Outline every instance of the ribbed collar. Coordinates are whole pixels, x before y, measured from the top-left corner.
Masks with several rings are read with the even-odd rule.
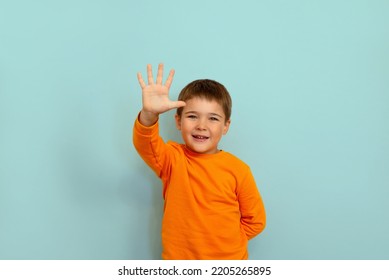
[[[183,148],[185,154],[190,157],[201,158],[217,158],[222,156],[226,153],[222,150],[219,150],[219,152],[212,154],[208,154],[198,153],[193,151],[188,148],[187,148],[185,144],[181,144],[181,145]]]

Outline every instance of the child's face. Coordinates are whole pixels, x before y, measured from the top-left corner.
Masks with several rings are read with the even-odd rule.
[[[181,116],[176,115],[176,123],[177,129],[181,130],[182,136],[187,148],[195,152],[205,154],[212,154],[218,152],[218,144],[222,136],[226,134],[230,124],[230,120],[226,120],[223,110],[220,104],[215,101],[211,101],[201,98],[193,98],[186,101],[186,105],[183,109]]]

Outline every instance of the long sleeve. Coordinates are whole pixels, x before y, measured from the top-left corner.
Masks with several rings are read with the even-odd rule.
[[[250,168],[245,177],[240,183],[238,190],[238,198],[240,207],[241,217],[241,224],[244,229],[248,239],[251,239],[257,235],[262,232],[265,227],[266,223],[266,215],[264,205],[261,197],[257,189],[256,184],[252,175]]]
[[[133,142],[134,146],[139,154],[151,169],[155,172],[158,177],[162,178],[164,173],[163,171],[169,163],[169,157],[167,156],[168,150],[163,140],[159,135],[159,127],[158,122],[153,125],[149,127],[142,125],[137,117],[134,125],[133,132]]]

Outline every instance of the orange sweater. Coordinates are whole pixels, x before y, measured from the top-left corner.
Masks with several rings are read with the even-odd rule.
[[[159,135],[158,123],[150,127],[144,126],[136,119],[133,132],[133,140],[135,148],[146,163],[152,168],[163,183],[164,211],[162,226],[163,259],[248,259],[247,242],[264,229],[266,220],[264,205],[249,167],[239,159],[229,153],[222,151],[212,155],[200,154],[188,150],[184,145],[173,142],[165,143]]]

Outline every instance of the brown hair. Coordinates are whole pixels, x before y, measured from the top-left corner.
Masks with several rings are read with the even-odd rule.
[[[216,81],[208,79],[200,79],[192,82],[185,86],[181,91],[177,99],[181,101],[186,101],[196,97],[203,98],[210,101],[215,101],[220,104],[223,109],[226,118],[225,121],[229,120],[231,116],[232,101],[229,93],[225,87],[220,83]],[[177,108],[177,115],[181,118],[183,107]]]

